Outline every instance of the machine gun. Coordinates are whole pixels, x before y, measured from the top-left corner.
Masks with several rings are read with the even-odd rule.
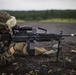
[[[76,36],[75,34],[65,35],[64,36],[62,30],[60,34],[48,33],[47,34],[47,30],[39,27],[37,28],[44,31],[44,33],[37,33],[37,30],[35,28],[31,27],[26,26],[28,27],[26,27],[21,27],[13,29],[13,35],[10,37],[12,37],[12,41],[17,42],[27,42],[27,50],[30,56],[33,56],[35,52],[35,41],[40,42],[45,41],[43,42],[50,41],[54,40],[58,42],[58,48],[57,55],[57,59],[58,61],[59,54],[61,47],[60,49],[61,45],[61,40],[64,40],[65,37]]]
[[[40,42],[45,41],[43,42],[54,40],[58,42],[58,47],[57,56],[57,60],[58,60],[60,48],[61,42],[62,39],[63,41],[64,37],[72,36],[76,36],[76,35],[73,34],[69,35],[63,35],[63,34],[62,30],[60,34],[48,33],[47,34],[47,30],[39,27],[37,28],[45,31],[44,33],[37,33],[37,30],[35,28],[26,26],[22,27],[24,26],[20,27],[22,26],[18,26],[14,28],[13,27],[13,31],[12,29],[13,33],[13,34],[9,36],[11,36],[10,40],[14,42],[26,42],[27,44],[27,50],[30,56],[34,56],[35,50],[35,41]],[[10,37],[8,36],[7,36],[8,38]],[[4,34],[4,36],[5,36],[5,35]]]

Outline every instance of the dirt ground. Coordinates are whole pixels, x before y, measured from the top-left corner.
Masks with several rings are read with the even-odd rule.
[[[23,58],[21,57],[16,57],[15,56],[16,60],[14,63],[1,68],[0,69],[0,75],[76,75],[76,53],[72,52],[71,51],[71,50],[75,50],[76,52],[76,43],[74,39],[74,42],[70,41],[63,41],[62,44],[62,49],[60,50],[59,59],[57,62],[56,58],[57,60],[57,54],[49,55],[48,57],[47,55],[41,56],[43,55],[39,56],[35,56],[33,57],[27,56]],[[39,42],[35,44],[39,47],[43,47],[48,50],[51,50],[52,49],[52,45],[58,42],[45,42],[47,43],[43,42]],[[71,31],[71,28],[70,29]],[[74,32],[74,29],[73,30]]]

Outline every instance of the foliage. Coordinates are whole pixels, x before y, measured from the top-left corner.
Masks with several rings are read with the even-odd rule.
[[[53,19],[42,20],[39,22],[59,22],[63,23],[61,22],[70,23],[76,23],[76,19],[67,18],[69,19],[67,19],[63,18],[65,19],[57,18],[51,18]]]
[[[18,19],[29,21],[34,20],[38,20],[36,21],[41,20],[43,20],[55,18],[60,18],[58,19],[62,18],[60,19],[66,19],[71,18],[72,19],[76,19],[76,10],[47,10],[37,11],[31,10],[33,11],[9,11],[7,10],[8,13],[14,16]]]

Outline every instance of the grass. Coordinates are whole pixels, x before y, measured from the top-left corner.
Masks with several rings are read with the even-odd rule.
[[[76,19],[63,19],[57,18],[53,18],[53,19],[41,20],[38,22],[55,22],[68,23],[76,23]],[[28,21],[18,19],[17,22],[26,22]],[[33,21],[33,20],[32,19],[32,21]]]
[[[55,18],[57,19],[52,19],[42,20],[39,22],[59,22],[70,23],[76,23],[76,19],[61,19]]]
[[[17,22],[25,22],[25,20],[22,20],[18,19]]]

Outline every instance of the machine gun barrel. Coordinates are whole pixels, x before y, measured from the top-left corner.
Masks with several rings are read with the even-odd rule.
[[[12,36],[12,41],[17,42],[23,42],[30,41],[34,41],[34,40],[39,42],[40,41],[47,41],[56,40],[57,41],[61,39],[61,40],[65,38],[63,37],[72,37],[76,36],[75,34],[62,35],[54,34],[49,34],[41,33],[43,34],[39,33],[34,34],[26,35],[28,34],[24,35],[20,36],[22,35],[12,35],[11,38]]]
[[[64,37],[72,37],[76,36],[76,34],[69,34],[65,35],[61,35]]]
[[[14,35],[10,37],[12,37],[12,41],[19,42],[34,41],[34,40],[37,41],[45,41],[58,40],[62,38],[62,36],[55,34],[40,34],[36,33],[38,34],[25,35],[24,36],[22,35],[23,36],[17,35],[18,36]]]

